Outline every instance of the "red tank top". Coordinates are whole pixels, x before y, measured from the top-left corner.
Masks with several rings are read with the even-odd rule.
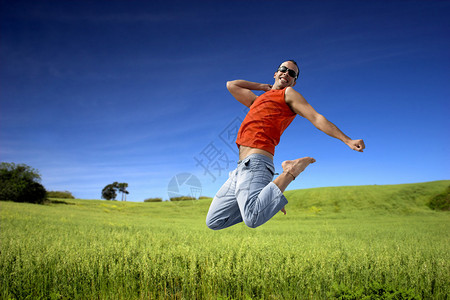
[[[261,149],[269,152],[274,156],[275,147],[279,142],[281,136],[284,131],[294,119],[296,115],[285,102],[285,92],[286,88],[279,90],[271,90],[263,94],[256,98],[240,127],[237,137],[236,143],[238,147],[241,145]]]

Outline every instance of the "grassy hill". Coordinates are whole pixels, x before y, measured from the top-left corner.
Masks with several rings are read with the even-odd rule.
[[[96,200],[61,199],[66,203],[42,205],[7,202],[0,202],[0,299],[362,299],[366,297],[385,299],[444,299],[448,298],[450,271],[450,213],[433,211],[426,204],[432,198],[447,191],[450,180],[424,183],[384,186],[332,187],[289,191],[285,193],[289,201],[286,217],[280,213],[261,227],[250,229],[242,223],[221,231],[212,231],[205,226],[205,218],[212,199],[173,202],[143,203]]]
[[[365,211],[368,212],[397,212],[401,213],[424,212],[429,211],[427,204],[432,198],[439,194],[444,193],[450,185],[450,180],[428,182],[410,184],[388,185],[353,186],[331,187],[286,191],[285,195],[289,201],[289,209],[304,211],[339,212]]]
[[[289,202],[286,207],[288,214],[284,216],[276,216],[274,220],[281,219],[288,222],[291,218],[314,216],[319,217],[326,217],[343,218],[380,214],[396,214],[433,213],[427,205],[432,198],[445,192],[450,186],[450,180],[408,184],[328,187],[294,190],[289,190],[284,193]],[[129,215],[154,217],[162,220],[167,219],[175,220],[180,219],[203,222],[212,199],[192,200],[173,202],[144,203],[97,200],[59,199],[69,204],[74,204],[80,213],[90,213],[95,212],[118,215]],[[59,206],[60,209],[74,211],[74,207],[63,207],[59,204],[50,204],[54,206]]]
[[[289,202],[287,208],[291,212],[324,214],[333,213],[348,213],[357,211],[369,213],[408,213],[429,212],[428,202],[434,197],[445,192],[450,185],[450,180],[408,184],[388,185],[348,186],[313,188],[309,189],[289,190],[284,193]],[[118,212],[157,215],[164,218],[164,212],[170,212],[171,217],[180,217],[200,214],[208,210],[211,199],[191,200],[172,202],[151,202],[145,203],[96,200],[58,199],[69,204],[75,204],[83,210],[88,209],[98,210],[108,213]]]

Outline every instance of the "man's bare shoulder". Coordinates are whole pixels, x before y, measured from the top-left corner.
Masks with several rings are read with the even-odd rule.
[[[303,96],[297,91],[292,87],[287,87],[285,91],[285,101],[288,103],[292,103],[293,101],[304,100]]]
[[[286,88],[285,93],[285,94],[288,93],[293,94],[297,93],[295,94],[300,94],[299,92],[294,89],[294,87],[290,86]]]

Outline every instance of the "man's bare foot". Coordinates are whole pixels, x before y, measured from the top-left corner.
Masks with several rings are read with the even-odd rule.
[[[301,158],[294,160],[287,160],[283,162],[282,163],[282,167],[284,172],[289,173],[295,178],[296,177],[302,172],[303,172],[306,167],[310,164],[315,162],[316,161],[314,158],[308,157],[303,157],[305,158]]]

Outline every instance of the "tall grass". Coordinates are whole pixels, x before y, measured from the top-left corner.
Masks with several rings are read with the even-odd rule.
[[[171,203],[130,203],[101,201],[65,200],[76,205],[38,205],[0,202],[1,229],[0,250],[0,295],[2,299],[329,299],[333,298],[360,299],[371,293],[414,299],[447,299],[450,288],[450,216],[448,212],[433,212],[425,204],[428,199],[446,189],[449,181],[402,186],[348,187],[288,191],[288,216],[279,215],[258,229],[249,229],[242,224],[217,232],[206,228],[204,220],[211,199]],[[400,192],[415,190],[415,196]]]

